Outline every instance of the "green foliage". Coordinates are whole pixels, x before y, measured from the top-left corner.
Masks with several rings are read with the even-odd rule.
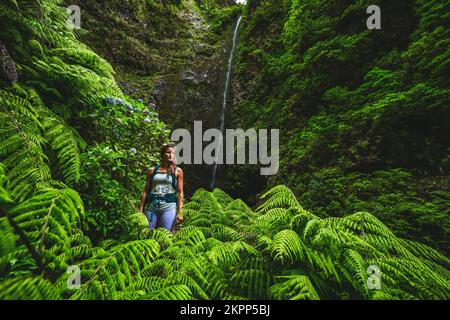
[[[146,236],[150,238],[122,243],[108,240],[95,247],[87,243],[82,254],[74,255],[78,247],[73,245],[66,251],[72,253],[71,263],[79,266],[81,273],[81,288],[75,291],[67,288],[68,274],[61,269],[51,291],[48,286],[49,281],[40,276],[14,277],[1,283],[3,298],[24,298],[25,290],[31,290],[33,298],[49,299],[61,297],[74,299],[305,299],[449,299],[450,259],[422,244],[396,237],[388,228],[372,215],[362,212],[342,218],[321,219],[302,209],[289,189],[279,185],[268,192],[266,200],[258,209],[256,214],[236,207],[236,202],[232,200],[219,189],[209,192],[200,189],[186,205],[185,220],[186,225],[175,235],[161,229],[154,230]],[[226,214],[228,228],[241,236],[240,240],[222,239],[214,223],[214,214]],[[368,270],[369,265],[381,269],[381,288],[371,289],[368,285],[371,274]],[[273,219],[259,219],[267,215],[283,215],[286,210],[291,218],[281,224],[273,224]],[[24,209],[24,204],[10,211],[32,240],[34,234],[15,213]],[[206,226],[196,217],[206,215],[211,219],[211,224]],[[70,233],[72,226],[59,224],[60,232]],[[258,219],[245,219],[249,214],[256,215]],[[246,237],[244,231],[255,233],[253,237]]]
[[[185,206],[186,226],[174,236],[161,230],[155,230],[148,235],[153,239],[130,241],[122,244],[109,240],[95,248],[77,227],[84,217],[84,207],[77,193],[69,189],[47,189],[8,210],[8,215],[18,226],[41,259],[40,263],[31,259],[30,247],[14,246],[14,231],[2,220],[2,265],[4,275],[9,274],[10,279],[1,284],[4,298],[24,298],[25,292],[30,292],[31,297],[47,299],[62,297],[74,299],[211,299],[244,298],[313,299],[345,296],[367,298],[419,298],[423,299],[446,298],[448,294],[448,259],[436,251],[432,251],[423,245],[399,239],[377,219],[365,212],[339,219],[322,220],[301,208],[292,191],[283,186],[277,186],[261,197],[266,201],[253,213],[243,202],[235,201],[218,188],[211,193],[200,189]],[[368,276],[365,269],[374,264],[383,269],[383,294],[372,295],[365,286]],[[103,149],[104,156],[89,161],[101,167],[93,168],[100,178],[102,165],[122,170],[120,156],[107,149]],[[68,276],[64,269],[70,264],[76,264],[82,271],[81,287],[76,293],[67,288]],[[44,270],[40,270],[46,277],[53,275],[57,290],[48,288],[49,280],[26,275],[26,271],[34,273],[41,263]],[[146,228],[145,218],[141,215],[131,220],[140,228]],[[18,259],[29,260],[28,264],[15,265],[10,262]],[[3,199],[8,200],[7,183],[3,183]],[[108,185],[105,177],[99,185]],[[426,272],[427,278],[418,277]]]
[[[273,298],[281,300],[318,300],[319,296],[312,285],[307,276],[295,275],[297,276],[282,276],[278,277],[282,282],[275,284],[269,289],[269,293]],[[284,281],[284,279],[288,279]]]
[[[119,238],[121,235],[130,236],[130,228],[136,225],[130,220],[130,215],[136,213],[139,205],[131,194],[136,194],[141,191],[145,182],[145,172],[140,169],[146,165],[138,163],[139,156],[133,154],[128,151],[115,151],[105,143],[90,148],[82,155],[83,171],[84,173],[80,181],[80,190],[90,190],[90,192],[82,192],[83,201],[89,209],[86,214],[87,218],[89,232],[96,242],[104,238]]]
[[[7,190],[11,197],[19,203],[49,190],[69,187],[79,190],[87,207],[87,229],[95,227],[94,241],[99,242],[101,238],[119,230],[115,226],[122,224],[117,235],[134,228],[136,235],[130,237],[139,237],[134,223],[124,223],[130,215],[136,212],[137,204],[128,202],[125,194],[130,191],[134,193],[141,189],[145,181],[141,178],[146,167],[155,162],[155,152],[166,138],[168,132],[163,123],[158,120],[158,115],[143,103],[124,96],[113,78],[114,72],[110,65],[78,40],[73,30],[66,26],[68,12],[58,5],[61,1],[45,1],[36,3],[28,2],[16,6],[13,2],[1,3],[1,15],[2,38],[20,73],[20,83],[10,84],[0,79],[0,160],[5,166],[9,182]],[[114,159],[109,159],[108,151],[115,155]],[[113,195],[117,201],[108,201]]]
[[[209,21],[211,31],[217,34],[221,32],[226,24],[232,24],[235,20],[237,15],[241,13],[242,9],[240,6],[236,6],[231,0],[227,6],[219,2],[221,1],[211,0],[197,0],[201,9],[204,11]]]
[[[53,190],[34,196],[18,205],[10,211],[10,215],[18,225],[27,235],[32,244],[42,256],[46,265],[50,268],[66,268],[66,262],[68,258],[67,252],[71,245],[80,241],[80,232],[76,230],[77,226],[84,215],[84,208],[78,194],[74,191],[70,189],[64,189],[60,190]]]
[[[56,300],[61,298],[58,292],[53,284],[49,281],[41,277],[19,277],[4,281],[1,285],[0,299],[3,300]]]
[[[278,184],[286,184],[297,194],[304,207],[323,217],[344,215],[360,211],[370,211],[402,236],[421,241],[449,253],[448,199],[450,194],[448,177],[449,165],[447,130],[449,97],[448,69],[449,53],[448,5],[431,0],[423,1],[382,1],[378,3],[383,13],[381,30],[367,30],[366,25],[368,1],[346,2],[338,0],[317,1],[316,0],[252,1],[242,21],[235,77],[235,113],[231,113],[233,126],[248,128],[281,128],[279,174],[268,179],[255,191],[255,181],[239,182],[239,197],[263,192]],[[235,177],[252,175],[253,169],[242,166],[229,172],[230,190],[236,186]]]
[[[286,88],[272,92],[286,101],[281,110],[294,111],[298,100],[310,94],[312,99],[305,103],[306,116],[301,134],[289,137],[289,150],[300,165],[305,163],[304,181],[283,171],[290,188],[285,185],[277,185],[263,194],[256,209],[218,189],[209,192],[200,188],[185,205],[183,226],[175,235],[163,229],[149,230],[146,218],[137,209],[136,198],[142,188],[144,168],[156,160],[158,146],[169,133],[154,113],[149,124],[141,112],[146,106],[124,95],[114,81],[112,66],[78,41],[75,32],[66,27],[67,14],[57,0],[1,2],[0,18],[1,35],[19,68],[21,83],[11,84],[2,76],[0,82],[0,299],[206,299],[448,299],[450,295],[450,261],[445,255],[423,243],[400,237],[393,229],[406,230],[397,217],[389,217],[390,212],[425,215],[422,222],[418,216],[408,222],[423,232],[429,216],[433,217],[431,226],[439,223],[444,240],[448,229],[445,218],[449,196],[437,186],[424,197],[411,183],[412,173],[405,169],[355,170],[364,163],[382,159],[376,151],[365,153],[369,141],[386,142],[385,128],[402,128],[393,138],[404,138],[410,131],[401,119],[443,112],[442,103],[449,96],[441,84],[446,67],[441,44],[431,45],[430,40],[442,39],[446,31],[427,19],[419,19],[420,32],[412,34],[412,51],[403,52],[381,45],[388,55],[376,57],[377,65],[368,68],[358,52],[368,53],[376,45],[352,28],[339,23],[360,9],[361,3],[349,6],[338,18],[334,13],[335,0],[320,5],[315,1],[284,1],[280,7],[264,1],[248,20],[244,38],[267,23],[270,31],[282,35],[279,39],[273,37],[260,48],[252,40],[240,54],[254,55],[264,80],[271,74],[286,81]],[[336,66],[344,71],[356,63],[361,82],[345,78],[345,72],[320,73],[321,68]],[[155,10],[170,9],[173,14],[187,2],[146,1]],[[70,289],[71,275],[67,272],[69,266],[77,266],[81,273],[80,289]],[[381,270],[381,289],[371,289],[369,267]],[[276,105],[277,99],[270,97],[263,109],[262,124]],[[441,10],[424,4],[417,7],[417,14],[428,16]],[[410,65],[421,51],[436,55],[438,59],[419,59],[416,70]],[[439,135],[432,134],[437,150],[433,153],[444,167]],[[420,84],[418,73],[429,73],[431,79]],[[348,32],[344,35],[330,33],[333,25]],[[304,16],[312,31],[295,19],[299,15]],[[142,1],[132,1],[141,10],[140,15],[146,13]],[[402,40],[403,29],[388,38]],[[430,117],[428,121],[440,128],[441,120]],[[277,23],[286,11],[289,17],[283,25]],[[257,101],[244,102],[249,109],[259,105]],[[410,161],[428,162],[424,154]],[[411,150],[420,150],[425,145],[420,141]],[[278,118],[275,123],[290,125],[286,119]],[[304,209],[320,204],[314,213]],[[426,28],[436,29],[428,36],[423,33]],[[286,46],[271,52],[271,48],[279,44]],[[399,84],[405,87],[385,94]],[[358,144],[347,145],[347,137]],[[392,229],[384,224],[392,218]],[[314,10],[330,19],[315,16]],[[298,169],[283,162],[290,171]],[[389,209],[396,200],[399,207]],[[407,74],[412,84],[405,84]],[[356,124],[359,131],[350,133]]]

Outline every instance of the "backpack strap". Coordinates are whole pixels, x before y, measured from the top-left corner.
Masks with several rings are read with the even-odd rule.
[[[152,191],[151,192],[152,186],[151,184],[150,188],[150,192],[147,193],[147,196],[145,202],[146,204],[154,201],[154,195]],[[154,178],[159,168],[159,165],[155,165],[153,170],[152,177],[152,183],[153,185]],[[153,218],[153,215],[152,216]]]
[[[175,191],[176,193],[177,191],[177,187],[176,189],[177,184],[176,173],[177,167],[175,164],[174,170],[172,174],[172,186]]]
[[[159,165],[155,165],[157,166],[154,166],[154,168],[152,176],[152,184],[154,179],[154,178],[157,173],[158,169],[159,169]]]

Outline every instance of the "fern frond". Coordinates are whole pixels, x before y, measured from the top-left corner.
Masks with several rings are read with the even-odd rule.
[[[283,185],[279,185],[274,187],[264,194],[262,195],[261,199],[266,201],[256,209],[257,213],[263,214],[271,209],[278,208],[283,208],[287,209],[293,207],[297,208],[301,208],[301,206],[293,193],[289,188]]]
[[[210,298],[207,294],[202,288],[194,279],[187,275],[181,272],[173,272],[169,274],[169,275],[166,279],[173,284],[185,285],[185,286],[189,288],[190,291],[195,299],[200,299],[207,300]]]
[[[234,272],[230,280],[233,287],[240,296],[247,297],[251,299],[262,299],[266,296],[268,288],[272,285],[273,279],[271,275],[263,270],[257,269],[247,269]]]
[[[43,112],[42,117],[42,124],[48,141],[51,145],[52,148],[56,153],[58,160],[58,164],[61,168],[63,178],[70,186],[76,183],[80,180],[81,172],[80,151],[84,148],[86,144],[75,130],[69,127],[60,119],[56,115],[52,115],[47,112]]]
[[[286,299],[293,300],[320,300],[319,296],[307,276],[303,275],[296,275],[292,276],[279,276],[275,278],[283,281],[275,284],[269,288],[268,292],[269,296],[275,299],[286,300]]]
[[[186,285],[171,285],[155,291],[150,292],[142,297],[143,299],[156,300],[193,300],[194,296],[190,290]]]
[[[27,101],[21,98],[0,90],[0,103],[1,107],[0,112],[0,157],[4,158],[3,163],[7,170],[7,174],[10,181],[8,188],[14,198],[20,201],[31,194],[35,189],[36,185],[40,183],[42,184],[51,179],[51,174],[48,165],[48,159],[43,151],[43,147],[46,141],[41,134],[41,127],[33,108]]]
[[[297,233],[291,230],[283,230],[278,233],[274,236],[273,241],[270,245],[269,249],[275,260],[275,261],[279,261],[282,263],[293,263],[296,261],[304,261],[305,257],[305,245]]]
[[[11,279],[6,280],[0,283],[0,300],[55,300],[61,298],[58,292],[54,286],[51,282],[45,279],[40,276],[33,277],[19,277]]]
[[[368,264],[359,253],[353,250],[346,250],[343,255],[343,267],[339,268],[343,271],[344,276],[352,285],[355,289],[363,294],[366,298],[369,297],[369,292],[367,284],[368,275],[367,272]]]
[[[230,267],[236,265],[240,262],[242,258],[242,254],[251,255],[257,255],[257,250],[250,245],[242,241],[237,241],[233,242],[225,242],[214,246],[211,250],[206,253],[211,261],[216,265],[221,265]]]
[[[214,188],[213,192],[212,193],[214,197],[222,208],[225,208],[229,203],[233,201],[233,199],[226,193],[222,190],[218,188]]]

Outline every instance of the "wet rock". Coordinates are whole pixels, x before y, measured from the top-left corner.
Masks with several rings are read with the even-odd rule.
[[[193,71],[189,70],[185,70],[185,71],[180,72],[180,80],[194,80],[196,79],[196,75]]]

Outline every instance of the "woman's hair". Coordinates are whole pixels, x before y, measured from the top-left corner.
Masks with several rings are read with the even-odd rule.
[[[173,143],[168,143],[163,145],[160,151],[160,155],[161,159],[163,159],[165,152],[166,154],[167,149],[171,148],[175,148],[175,144]],[[175,165],[173,162],[169,164],[168,173],[171,174],[172,174],[175,167]]]

